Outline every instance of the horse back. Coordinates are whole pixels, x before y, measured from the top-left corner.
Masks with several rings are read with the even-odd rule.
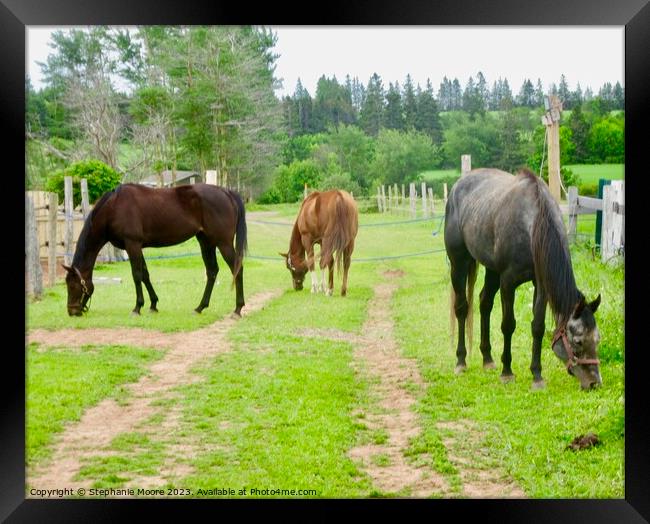
[[[497,169],[476,169],[460,179],[453,187],[449,197],[446,211],[445,240],[448,249],[467,250],[473,258],[488,268],[501,272],[513,264],[524,268],[532,265],[531,238],[533,224],[538,213],[536,180],[520,175],[515,176]]]
[[[127,239],[141,243],[145,247],[158,247],[176,244],[190,238],[200,232],[216,229],[217,226],[223,226],[233,220],[228,198],[220,188],[203,184],[187,185],[170,188],[151,188],[136,184],[124,184],[117,189],[114,197],[110,202],[110,218],[108,223],[109,235],[123,241]],[[226,213],[217,213],[217,209],[227,209]],[[221,219],[215,219],[215,215],[224,215]]]
[[[323,192],[314,192],[309,195],[302,204],[297,223],[301,233],[310,235],[316,242],[331,234],[335,228],[345,228],[352,237],[356,236],[358,228],[358,213],[356,203],[350,194],[342,190],[332,190]]]

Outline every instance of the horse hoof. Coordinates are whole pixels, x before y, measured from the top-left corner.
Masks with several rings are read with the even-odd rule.
[[[202,311],[203,310],[196,309],[194,311],[193,309],[193,314],[196,315],[200,315]]]
[[[332,295],[333,297],[333,291],[330,289],[329,288],[326,292],[326,295],[331,297]]]
[[[542,390],[546,388],[546,385],[544,380],[541,380],[537,381],[533,381],[531,389],[534,390]]]
[[[454,370],[455,375],[459,375],[465,372],[467,368],[467,366],[465,365],[457,365]]]
[[[135,310],[130,313],[131,316],[140,316],[140,312]]]
[[[150,313],[158,313],[158,310],[155,308],[150,308]]]
[[[230,316],[230,318],[235,319],[233,320],[238,320],[242,318],[242,314],[235,311],[233,311]]]
[[[511,375],[501,375],[500,378],[501,382],[505,384],[512,382],[514,382],[515,378],[514,374],[509,374]]]
[[[485,370],[489,370],[496,369],[496,364],[492,361],[491,361],[483,364],[483,369]]]

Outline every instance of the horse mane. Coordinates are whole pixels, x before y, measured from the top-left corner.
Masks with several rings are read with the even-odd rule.
[[[81,232],[77,242],[72,264],[73,266],[77,267],[81,264],[83,256],[85,255],[87,248],[87,240],[92,229],[93,219],[99,211],[110,198],[120,190],[121,185],[115,189],[104,194],[100,198],[95,204],[85,221]]]
[[[524,176],[534,184],[538,210],[533,226],[531,238],[531,243],[536,279],[543,287],[558,324],[562,323],[569,319],[575,306],[584,296],[577,288],[570,255],[567,237],[559,208],[545,185],[530,170],[524,169],[517,174]]]

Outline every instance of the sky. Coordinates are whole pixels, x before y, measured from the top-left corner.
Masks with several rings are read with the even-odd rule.
[[[293,95],[298,78],[313,97],[318,78],[323,75],[344,81],[347,74],[367,85],[369,77],[376,72],[381,78],[384,86],[396,81],[403,85],[406,75],[410,73],[414,84],[424,87],[429,77],[436,94],[444,75],[451,80],[458,78],[463,88],[471,75],[475,79],[478,72],[482,72],[490,87],[500,77],[507,79],[515,95],[526,78],[535,83],[539,77],[546,91],[552,82],[559,83],[560,75],[564,74],[572,91],[579,82],[583,91],[589,85],[595,93],[606,82],[624,84],[624,26],[532,27],[510,26],[407,26],[362,26],[310,26],[272,26],[278,37],[274,51],[280,56],[276,62],[275,76],[282,79],[283,87],[275,92],[278,96]],[[27,47],[28,73],[35,89],[42,87],[40,69],[34,62],[43,61],[52,50],[47,46],[52,28],[29,27]]]

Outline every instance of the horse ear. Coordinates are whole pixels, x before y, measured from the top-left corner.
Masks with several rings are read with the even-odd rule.
[[[282,258],[286,259],[288,255],[288,253],[283,253],[279,252],[279,254]]]
[[[581,315],[586,305],[586,303],[584,297],[582,297],[579,302],[576,306],[573,314],[573,318],[578,319]]]
[[[62,266],[65,270],[69,272],[72,271],[72,267],[68,266],[64,264],[62,264]]]
[[[597,297],[595,300],[588,304],[589,309],[594,313],[596,312],[601,302],[601,296],[599,293]]]

